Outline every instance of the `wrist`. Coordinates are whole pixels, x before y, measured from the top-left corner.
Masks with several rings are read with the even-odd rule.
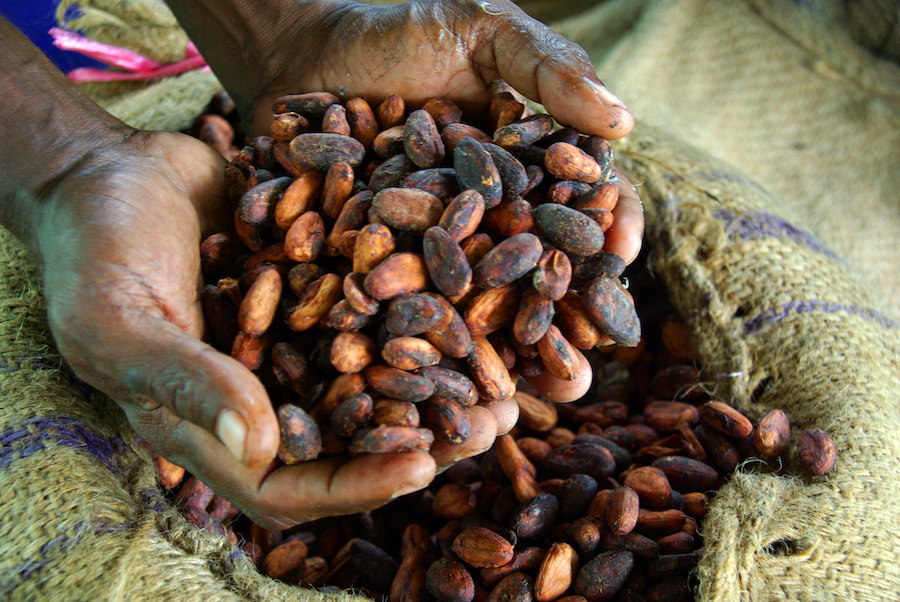
[[[109,148],[128,138],[134,130],[113,117],[80,92],[35,46],[7,21],[0,19],[0,36],[9,41],[8,52],[0,68],[0,89],[4,90],[4,110],[0,115],[0,134],[5,142],[0,147],[0,163],[4,169],[4,177],[0,179],[0,222],[35,251],[35,231],[46,198],[54,187],[84,164],[101,149]]]

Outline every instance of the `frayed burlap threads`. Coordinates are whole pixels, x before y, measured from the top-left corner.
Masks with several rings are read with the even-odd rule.
[[[778,216],[778,202],[740,175],[678,141],[642,126],[619,146],[619,162],[640,186],[647,216],[651,267],[664,283],[689,328],[704,373],[718,395],[758,418],[774,407],[782,408],[791,418],[795,437],[803,428],[825,428],[837,443],[838,461],[830,473],[814,478],[770,474],[771,467],[749,463],[719,491],[704,522],[705,553],[697,570],[701,600],[900,600],[900,537],[894,528],[900,519],[896,460],[900,455],[900,403],[900,325],[886,315],[853,270],[816,238]],[[803,474],[792,457],[786,474]]]

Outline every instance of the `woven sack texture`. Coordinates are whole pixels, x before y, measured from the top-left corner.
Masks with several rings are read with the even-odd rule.
[[[228,541],[187,523],[157,487],[155,467],[148,453],[136,439],[123,414],[112,401],[87,389],[67,373],[49,335],[37,274],[23,247],[5,230],[0,229],[0,398],[0,580],[0,600],[88,601],[93,600],[198,600],[272,600],[349,602],[358,598],[344,594],[326,595],[277,582],[261,575],[249,559]]]
[[[895,317],[900,315],[900,151],[900,66],[896,63],[900,23],[900,2],[884,0],[793,2],[778,0],[743,0],[725,3],[714,0],[607,0],[580,12],[566,3],[524,2],[522,7],[550,20],[560,32],[587,49],[603,81],[643,120],[677,136],[733,167],[782,200],[782,214],[813,232],[863,274],[876,296],[882,297]]]
[[[716,395],[758,419],[777,406],[789,415],[795,437],[803,429],[820,427],[834,436],[839,459],[830,473],[814,478],[775,475],[764,464],[747,464],[718,493],[704,522],[705,553],[698,570],[700,600],[900,600],[900,537],[895,526],[900,517],[897,459],[900,455],[900,324],[888,317],[855,272],[819,239],[780,216],[782,201],[700,151],[640,124],[619,148],[618,160],[624,171],[642,183],[651,269],[664,283],[687,325],[707,383]],[[802,474],[792,457],[786,474]]]
[[[163,63],[176,62],[184,58],[188,37],[178,25],[174,16],[161,1],[151,0],[59,0],[56,17],[60,27],[80,32],[90,39],[135,51]],[[81,90],[110,113],[129,125],[138,129],[185,131],[222,87],[210,70],[195,70],[172,77],[152,81],[94,82],[80,84]]]
[[[688,325],[703,368],[719,396],[759,418],[769,407],[783,407],[798,430],[815,425],[829,430],[838,445],[839,460],[832,472],[816,479],[776,476],[757,466],[738,473],[719,494],[705,523],[707,552],[698,570],[701,599],[898,599],[900,546],[893,526],[898,525],[896,462],[900,446],[893,434],[900,425],[897,321],[873,300],[885,301],[842,256],[828,249],[834,246],[801,209],[798,195],[783,196],[776,188],[794,173],[763,179],[743,161],[723,163],[702,152],[710,150],[701,137],[698,151],[669,136],[674,130],[695,142],[682,122],[663,123],[666,135],[642,123],[618,148],[618,161],[640,186],[647,212],[649,264],[666,284]],[[0,597],[14,599],[231,599],[296,599],[307,594],[265,579],[231,545],[190,525],[167,504],[156,487],[153,467],[114,404],[81,388],[66,373],[47,333],[36,276],[22,248],[4,231],[0,247],[0,388],[7,400],[0,412],[0,498],[3,510]],[[640,29],[640,17],[678,5],[714,5],[685,2],[610,2],[598,7],[635,20],[593,21],[612,40]],[[642,117],[643,113],[598,62],[608,84]],[[668,85],[662,81],[643,88],[648,93]]]

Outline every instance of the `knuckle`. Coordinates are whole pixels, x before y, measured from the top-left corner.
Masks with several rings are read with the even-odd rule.
[[[149,389],[148,395],[159,402],[167,406],[177,415],[195,424],[200,424],[206,416],[206,407],[198,393],[198,383],[187,375],[177,364],[167,364],[152,375],[148,382]]]

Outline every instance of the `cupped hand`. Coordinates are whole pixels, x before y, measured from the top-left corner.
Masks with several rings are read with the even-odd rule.
[[[252,131],[265,132],[271,120],[271,101],[283,94],[320,90],[334,91],[346,98],[362,96],[374,106],[392,93],[401,96],[410,107],[435,97],[449,98],[470,114],[483,113],[491,100],[491,83],[499,78],[531,100],[540,103],[558,121],[586,133],[616,139],[630,133],[634,118],[622,102],[602,85],[585,50],[523,12],[514,3],[504,0],[416,0],[393,6],[372,6],[357,2],[332,0],[315,3],[316,14],[299,21],[277,36],[262,37],[255,42],[268,67],[262,90],[243,91],[235,96],[257,99],[243,110]],[[640,251],[644,225],[641,201],[628,179],[617,170],[620,199],[614,211],[615,223],[607,233],[605,250],[618,254],[630,265]],[[574,381],[565,381],[548,374],[532,381],[539,392],[556,401],[572,401],[585,395],[592,379],[590,364],[582,357],[582,370]],[[510,412],[494,408],[500,423],[508,422]]]
[[[306,18],[294,23],[286,19],[286,30],[278,33],[263,32],[251,44],[263,58],[266,72],[261,89],[236,92],[235,97],[255,99],[250,107],[241,107],[253,130],[264,133],[270,119],[271,100],[283,94],[320,90],[332,91],[346,98],[361,96],[374,104],[395,93],[414,106],[434,97],[449,98],[470,114],[483,112],[491,100],[490,83],[500,78],[529,99],[542,104],[558,121],[587,133],[617,139],[627,134],[633,126],[633,117],[622,102],[602,85],[585,50],[529,16],[509,0],[416,0],[386,7],[338,0],[308,3]]]
[[[136,132],[121,143],[94,150],[53,187],[42,204],[37,240],[50,325],[60,352],[81,379],[112,397],[124,410],[135,431],[157,452],[188,470],[259,523],[282,528],[324,516],[355,512],[381,506],[397,494],[426,486],[435,474],[434,460],[426,453],[362,456],[349,461],[323,460],[271,469],[279,441],[278,425],[269,398],[258,378],[236,361],[202,342],[203,320],[199,302],[200,277],[199,244],[203,234],[222,229],[232,212],[222,205],[223,161],[203,143],[181,134]]]

